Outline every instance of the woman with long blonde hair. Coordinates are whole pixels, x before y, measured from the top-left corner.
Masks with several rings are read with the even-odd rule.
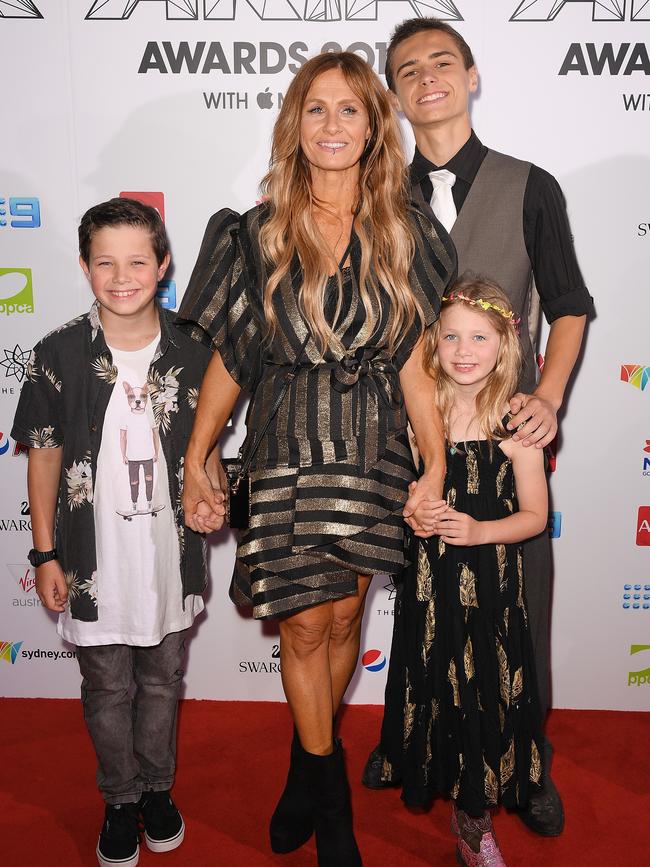
[[[230,596],[238,603],[252,605],[254,617],[279,619],[282,680],[295,725],[288,780],[271,821],[271,846],[278,853],[301,847],[315,830],[319,864],[343,867],[362,863],[352,829],[351,807],[340,742],[333,737],[333,721],[357,663],[364,600],[373,573],[397,573],[403,565],[403,520],[421,530],[410,515],[422,499],[440,500],[444,468],[442,432],[433,402],[433,384],[422,366],[423,335],[438,313],[439,300],[456,266],[450,239],[409,203],[399,131],[383,86],[367,64],[353,53],[323,53],[304,64],[289,87],[274,128],[270,169],[262,184],[264,202],[241,216],[226,209],[211,217],[181,311],[199,338],[207,336],[216,350],[202,386],[195,423],[185,461],[184,511],[187,524],[200,532],[220,525],[224,511],[221,492],[214,490],[204,468],[242,388],[251,393],[243,455],[252,452],[250,524],[240,535]],[[407,412],[421,447],[425,470],[410,498],[407,488],[415,476],[406,432]]]

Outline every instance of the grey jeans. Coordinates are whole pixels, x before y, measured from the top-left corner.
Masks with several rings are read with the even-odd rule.
[[[137,802],[145,790],[163,791],[171,788],[174,778],[176,759],[176,725],[179,693],[184,672],[185,639],[187,630],[167,635],[160,644],[146,648],[118,644],[77,648],[77,657],[82,675],[81,696],[86,724],[94,746],[98,763],[97,784],[106,802],[112,804]]]

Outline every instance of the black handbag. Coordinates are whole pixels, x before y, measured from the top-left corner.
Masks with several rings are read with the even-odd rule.
[[[285,397],[289,387],[296,375],[303,354],[312,333],[308,329],[291,369],[285,376],[283,384],[262,428],[257,434],[245,459],[243,457],[243,447],[236,458],[221,458],[221,464],[226,478],[227,486],[225,493],[226,522],[233,529],[248,529],[251,513],[251,487],[249,468],[263,438]],[[351,240],[339,264],[339,270],[342,269],[351,247]]]

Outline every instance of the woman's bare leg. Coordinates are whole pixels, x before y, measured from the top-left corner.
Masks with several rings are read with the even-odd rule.
[[[333,613],[329,645],[329,658],[332,687],[332,713],[335,715],[354,673],[358,660],[360,645],[360,636],[366,596],[371,580],[371,576],[358,575],[358,595],[338,600],[332,603]]]

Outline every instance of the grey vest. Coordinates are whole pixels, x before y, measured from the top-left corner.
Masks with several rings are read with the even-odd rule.
[[[534,390],[537,376],[535,350],[540,313],[539,300],[534,284],[531,264],[525,245],[523,230],[523,200],[531,164],[489,149],[478,172],[450,234],[458,252],[458,275],[462,276],[466,272],[491,279],[499,284],[509,297],[515,315],[521,317],[520,336],[523,353],[523,367],[519,388],[529,394]],[[414,190],[415,197],[423,201],[419,183]]]

